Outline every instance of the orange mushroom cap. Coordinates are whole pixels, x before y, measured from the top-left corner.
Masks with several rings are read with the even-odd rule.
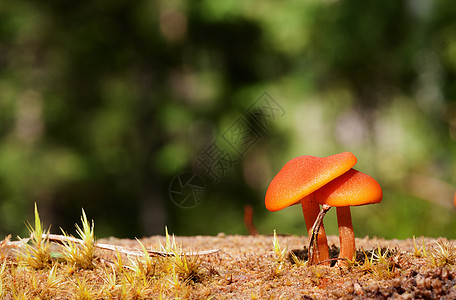
[[[355,156],[349,152],[345,152],[322,158],[311,156],[302,156],[294,158],[287,163],[285,165],[272,180],[266,192],[265,203],[266,208],[270,211],[277,211],[299,202],[304,197],[312,193],[331,181],[348,171],[356,164],[357,160]]]
[[[381,202],[383,194],[380,186],[378,182],[370,176],[354,169],[352,169],[327,184],[315,192],[315,198],[320,205],[327,204],[333,207],[356,206],[361,205],[372,204]]]

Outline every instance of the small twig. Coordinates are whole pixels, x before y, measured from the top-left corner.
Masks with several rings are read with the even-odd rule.
[[[311,230],[311,234],[309,243],[308,256],[309,265],[313,263],[315,254],[317,253],[318,255],[318,243],[317,238],[318,240],[318,234],[324,217],[331,207],[330,205],[324,204],[313,225]]]
[[[125,247],[106,244],[96,243],[95,246],[100,249],[104,250],[113,251],[118,251],[123,254],[134,256],[142,256],[143,252],[137,249],[132,250]],[[60,243],[70,242],[77,243],[83,245],[84,242],[80,239],[75,238],[70,236],[57,235],[53,234],[47,234],[42,236],[49,239],[49,241]],[[205,250],[201,251],[189,252],[182,253],[182,255],[191,256],[195,256],[212,254],[220,251],[220,249],[212,249],[210,250]],[[148,254],[153,257],[162,256],[162,257],[169,256],[174,256],[175,254],[171,252],[148,250]]]
[[[66,242],[70,242],[77,243],[83,245],[84,242],[82,240],[75,238],[71,236],[67,236],[52,234],[43,234],[42,237],[49,240],[49,241],[54,242],[61,244],[65,243]]]

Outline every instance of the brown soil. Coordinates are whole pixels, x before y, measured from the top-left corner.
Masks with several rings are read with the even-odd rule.
[[[456,299],[456,241],[443,239],[417,238],[415,244],[413,239],[401,240],[387,240],[376,238],[365,238],[355,240],[358,250],[358,262],[348,267],[334,267],[297,265],[287,254],[283,261],[279,261],[279,257],[274,251],[272,236],[244,236],[219,234],[215,237],[202,236],[186,237],[176,237],[176,242],[182,245],[184,251],[199,251],[213,249],[220,249],[219,253],[200,256],[198,273],[186,283],[190,290],[187,298],[200,299],[323,299],[333,298],[358,299],[387,298],[410,299],[420,298],[429,299]],[[289,250],[302,249],[308,242],[307,237],[291,236],[278,236],[282,250],[287,246]],[[109,238],[98,242],[135,247],[139,246],[136,241]],[[159,249],[159,242],[164,243],[164,237],[158,236],[140,240],[148,248]],[[331,235],[328,239],[329,245],[338,245],[338,237]],[[301,256],[302,251],[295,251],[298,257],[305,259]],[[338,248],[334,248],[336,256]],[[379,256],[378,249],[382,249]]]

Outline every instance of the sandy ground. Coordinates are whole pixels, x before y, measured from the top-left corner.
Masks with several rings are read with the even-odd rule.
[[[200,251],[214,249],[220,249],[218,253],[200,256],[200,276],[191,283],[193,291],[188,298],[201,299],[207,298],[218,299],[326,299],[330,298],[361,299],[382,299],[386,298],[407,299],[456,299],[456,241],[452,240],[416,237],[416,245],[413,239],[399,240],[386,240],[379,238],[356,238],[356,246],[363,258],[362,249],[367,253],[367,261],[360,261],[348,268],[317,266],[297,265],[290,259],[288,253],[282,261],[274,251],[273,236],[252,236],[226,235],[222,233],[216,236],[175,237],[177,243],[181,245],[184,251]],[[286,246],[288,250],[301,249],[309,243],[307,237],[293,236],[279,236],[278,240],[282,249]],[[161,236],[140,239],[147,248],[160,250],[160,243],[165,244],[165,237]],[[137,241],[108,238],[97,242],[132,247],[138,247]],[[328,236],[328,244],[338,246],[338,236]],[[383,249],[382,254],[368,252],[379,248]]]

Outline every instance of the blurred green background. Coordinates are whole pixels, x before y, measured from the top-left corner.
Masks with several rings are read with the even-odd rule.
[[[300,206],[295,206],[273,214],[264,208],[264,195],[270,180],[289,159],[301,155],[325,156],[349,150],[358,157],[357,169],[376,178],[385,191],[382,204],[352,208],[356,236],[382,236],[388,238],[406,238],[415,235],[456,237],[456,211],[453,204],[456,175],[456,3],[451,1],[328,1],[198,0],[123,1],[118,0],[76,1],[48,0],[44,1],[4,1],[0,3],[0,234],[27,235],[24,222],[33,220],[33,202],[37,203],[43,222],[58,234],[60,226],[69,231],[80,218],[82,207],[94,221],[97,236],[137,237],[164,233],[164,225],[177,235],[248,234],[243,219],[245,205],[253,206],[255,224],[261,234],[281,233],[305,234],[305,227]],[[182,172],[194,172],[204,183],[204,195],[196,207],[184,209],[173,203],[169,184]],[[212,145],[222,151],[226,169],[222,173],[212,164],[220,178],[215,180],[202,164],[211,162],[210,157],[200,158]],[[283,110],[272,116],[267,109],[262,111],[266,126],[260,127],[250,109],[269,96]],[[235,144],[242,153],[235,152],[223,137],[239,124],[240,117],[248,131],[247,144]],[[333,210],[324,220],[328,234],[338,234]]]

